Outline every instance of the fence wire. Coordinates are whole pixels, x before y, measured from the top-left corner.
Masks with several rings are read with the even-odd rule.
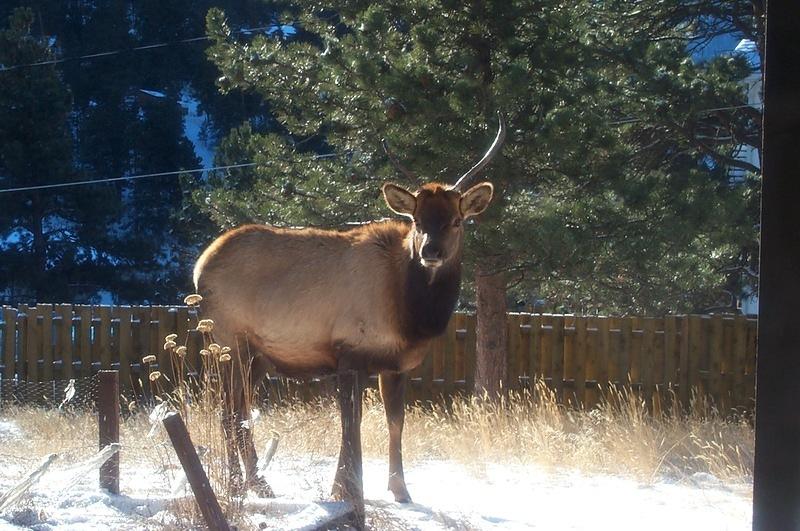
[[[0,379],[0,408],[14,406],[28,406],[46,408],[74,409],[72,408],[89,409],[94,408],[96,402],[98,389],[98,379],[94,376],[65,380],[54,380],[43,382],[31,382],[15,379]]]

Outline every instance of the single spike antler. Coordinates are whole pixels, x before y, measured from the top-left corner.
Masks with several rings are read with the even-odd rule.
[[[382,146],[384,151],[392,163],[398,171],[402,173],[405,177],[412,181],[416,181],[417,178],[415,174],[404,166],[399,161],[395,155],[390,149],[388,143],[386,139],[382,139]]]
[[[473,177],[486,167],[500,150],[505,139],[506,133],[506,127],[503,117],[498,110],[499,129],[493,142],[485,154],[477,163],[458,179],[452,188],[455,190],[462,192],[472,180]]]

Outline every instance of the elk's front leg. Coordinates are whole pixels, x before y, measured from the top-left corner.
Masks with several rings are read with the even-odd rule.
[[[342,437],[338,465],[333,485],[332,494],[335,499],[345,500],[353,503],[357,519],[357,526],[363,528],[364,520],[364,514],[361,437],[360,432],[363,383],[366,377],[366,373],[352,370],[340,369],[337,374],[338,394],[338,400],[341,412],[341,425]]]
[[[402,460],[402,434],[404,423],[405,390],[406,374],[391,372],[380,372],[379,377],[380,392],[384,405],[389,434],[389,473],[388,488],[393,494],[396,501],[402,503],[408,503],[412,501],[405,484]]]

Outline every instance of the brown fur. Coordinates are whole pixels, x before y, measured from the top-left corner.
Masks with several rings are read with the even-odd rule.
[[[235,426],[242,413],[242,393],[246,381],[244,373],[258,361],[261,374],[264,360],[269,360],[283,375],[307,376],[346,371],[381,372],[382,394],[393,402],[386,405],[391,432],[391,489],[399,501],[410,501],[403,478],[400,454],[400,434],[402,430],[403,383],[391,374],[402,374],[421,364],[427,342],[443,332],[456,305],[460,284],[464,218],[480,213],[491,199],[492,186],[484,182],[463,193],[432,182],[413,194],[390,184],[384,187],[384,194],[392,209],[414,221],[380,221],[341,231],[310,229],[284,229],[250,224],[224,233],[203,252],[194,269],[194,280],[198,293],[203,296],[203,316],[213,319],[216,341],[234,347],[233,352],[248,353],[251,358],[235,357],[230,426]],[[360,457],[344,453],[349,442],[344,440],[340,462],[360,468]],[[352,495],[353,485],[338,472],[336,483],[345,494]],[[254,449],[245,457],[248,475],[255,472]],[[252,448],[251,437],[246,432],[238,443],[240,448]],[[340,394],[343,407],[352,399]]]

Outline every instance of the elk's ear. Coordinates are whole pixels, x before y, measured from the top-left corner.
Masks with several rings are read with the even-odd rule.
[[[493,186],[489,181],[475,185],[462,194],[460,201],[460,209],[463,220],[480,214],[487,208],[493,197]]]
[[[414,194],[399,186],[389,183],[385,183],[382,189],[385,200],[390,209],[394,211],[395,213],[413,218],[414,212],[416,208],[416,198]]]

